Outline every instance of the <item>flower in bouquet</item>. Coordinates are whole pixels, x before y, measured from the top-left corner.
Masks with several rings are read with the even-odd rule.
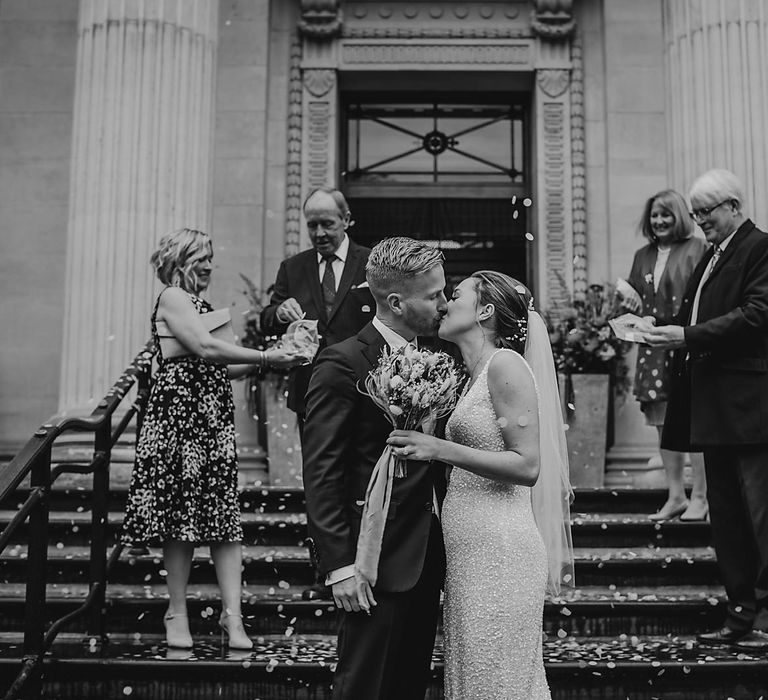
[[[395,429],[413,430],[447,415],[456,404],[461,375],[452,358],[446,353],[418,349],[408,344],[395,350],[385,347],[377,365],[369,374],[365,381],[365,392],[383,412]],[[396,458],[395,477],[405,476],[405,467],[402,461]]]

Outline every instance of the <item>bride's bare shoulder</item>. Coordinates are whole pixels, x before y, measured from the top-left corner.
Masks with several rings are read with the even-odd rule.
[[[529,391],[535,394],[535,383],[529,365],[523,357],[514,350],[504,349],[493,356],[488,368],[488,385],[492,392],[494,388],[502,390]]]

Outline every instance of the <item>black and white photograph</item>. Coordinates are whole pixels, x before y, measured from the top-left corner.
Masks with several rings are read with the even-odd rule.
[[[768,700],[768,0],[0,0],[0,539],[0,700]]]

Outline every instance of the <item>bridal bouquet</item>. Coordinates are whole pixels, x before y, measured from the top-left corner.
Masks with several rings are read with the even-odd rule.
[[[385,349],[378,363],[365,380],[365,392],[384,413],[395,429],[414,430],[447,415],[456,405],[460,375],[452,358],[447,353],[418,350],[410,344],[396,350]],[[374,586],[377,580],[379,560],[394,478],[406,477],[405,462],[394,455],[392,447],[387,445],[373,470],[366,491],[355,561],[355,575],[359,590]]]
[[[418,349],[409,344],[395,350],[385,348],[376,368],[371,371],[365,381],[365,392],[382,410],[395,429],[415,430],[448,414],[455,406],[460,375],[452,358],[446,353]],[[394,476],[400,478],[406,476],[405,464],[399,458],[395,458]]]

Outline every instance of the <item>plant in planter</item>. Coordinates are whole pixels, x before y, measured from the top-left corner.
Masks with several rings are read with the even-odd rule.
[[[631,344],[619,340],[613,333],[607,321],[623,313],[613,285],[591,284],[582,298],[574,299],[569,291],[566,296],[569,301],[554,306],[543,314],[548,326],[556,368],[561,379],[561,390],[564,401],[564,416],[569,428],[567,434],[572,484],[576,486],[602,486],[604,477],[605,452],[611,437],[613,396],[625,397],[631,387],[626,357]]]
[[[630,387],[626,356],[631,345],[620,340],[613,334],[608,321],[624,313],[613,285],[591,284],[582,299],[574,299],[569,295],[568,303],[554,306],[544,314],[548,328],[557,372],[568,376],[575,374],[607,374],[616,393],[622,397],[626,395]]]

